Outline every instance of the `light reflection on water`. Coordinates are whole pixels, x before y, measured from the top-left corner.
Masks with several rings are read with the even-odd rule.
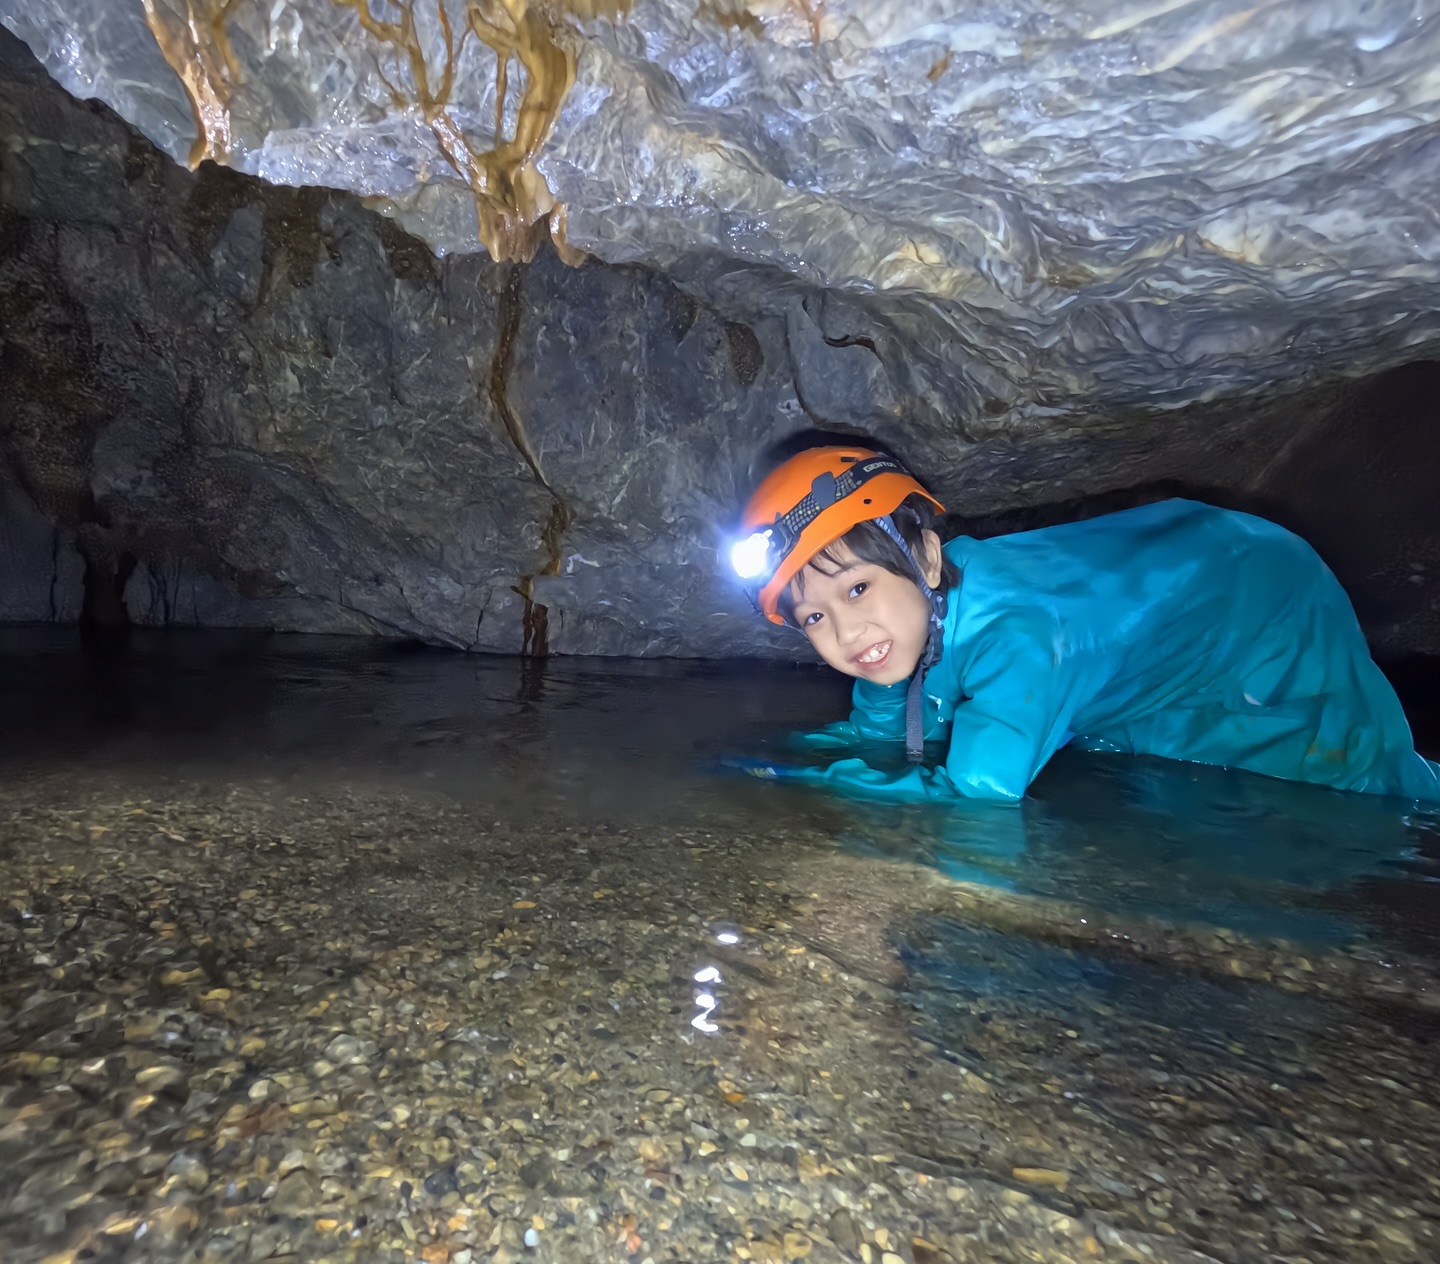
[[[9,716],[0,737],[0,774],[67,766],[171,770],[176,776],[256,776],[295,784],[341,782],[416,788],[484,806],[499,818],[662,825],[681,831],[773,830],[827,835],[845,852],[928,865],[948,877],[1115,911],[1218,924],[1256,933],[1332,943],[1365,934],[1377,921],[1392,930],[1440,923],[1440,822],[1400,804],[1164,761],[1062,751],[1020,808],[979,804],[940,809],[878,807],[713,773],[714,756],[776,748],[778,734],[843,714],[846,682],[816,670],[755,665],[599,660],[525,661],[386,646],[356,640],[210,633],[133,635],[124,646],[83,654],[76,632],[0,630],[0,678]]]

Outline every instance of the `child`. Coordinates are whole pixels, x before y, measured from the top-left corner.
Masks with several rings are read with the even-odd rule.
[[[969,798],[1018,801],[1054,752],[1066,744],[1221,765],[1348,790],[1440,802],[1440,768],[1417,754],[1398,698],[1371,659],[1346,594],[1309,545],[1277,526],[1252,516],[1177,499],[1070,524],[982,541],[960,537],[942,547],[934,526],[943,507],[895,460],[869,448],[836,446],[802,450],[765,477],[746,507],[731,563],[767,619],[800,629],[827,664],[856,679],[851,719],[800,739],[812,751],[840,751],[870,742],[905,742],[915,767],[888,773],[849,757],[824,768],[765,769],[762,775],[783,775],[887,800]],[[919,767],[923,742],[949,734],[943,767]]]

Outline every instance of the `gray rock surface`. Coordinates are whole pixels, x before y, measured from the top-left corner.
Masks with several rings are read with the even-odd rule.
[[[531,250],[525,225],[545,219],[574,246],[608,262],[655,265],[739,321],[775,302],[773,276],[849,293],[851,333],[905,341],[910,376],[962,415],[1003,415],[1006,424],[1124,406],[1195,403],[1338,369],[1366,373],[1410,359],[1439,338],[1440,223],[1432,212],[1440,182],[1440,16],[1431,0],[607,0],[348,0],[266,0],[0,0],[0,15],[70,91],[107,102],[178,162],[208,156],[281,185],[342,187],[372,200],[442,252]]]
[[[1161,410],[1091,409],[1029,419],[939,391],[898,302],[879,331],[855,295],[809,287],[768,270],[712,267],[702,287],[640,266],[564,265],[547,249],[531,265],[497,264],[476,253],[441,258],[344,192],[276,187],[211,164],[186,173],[102,105],[78,103],[56,86],[18,42],[0,33],[0,459],[0,618],[117,621],[375,633],[500,652],[665,655],[796,654],[797,641],[756,619],[715,563],[761,447],[807,424],[865,428],[912,459],[977,533],[1053,519],[1180,490],[1264,510],[1307,531],[1355,591],[1372,637],[1390,653],[1440,649],[1436,599],[1437,371],[1417,366],[1403,385],[1329,384],[1257,401]]]
[[[734,457],[779,434],[795,404],[779,326],[758,333],[724,321],[651,271],[592,265],[573,271],[549,254],[533,265],[496,265],[477,255],[440,259],[345,194],[277,189],[213,166],[186,174],[109,113],[74,103],[11,43],[0,88],[0,127],[11,140],[3,157],[3,399],[0,432],[30,496],[80,538],[97,576],[110,576],[131,620],[386,633],[468,648],[586,653],[714,653],[773,642],[714,564],[717,534],[739,494]],[[545,612],[529,599],[532,586],[545,589]]]
[[[61,527],[37,509],[17,479],[0,456],[0,623],[55,622],[76,622],[82,613],[84,564],[76,548],[74,532]]]

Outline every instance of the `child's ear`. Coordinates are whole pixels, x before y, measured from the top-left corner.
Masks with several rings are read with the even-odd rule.
[[[922,532],[923,555],[922,562],[923,573],[927,584],[933,589],[937,588],[940,582],[943,567],[942,546],[937,533],[927,529]]]

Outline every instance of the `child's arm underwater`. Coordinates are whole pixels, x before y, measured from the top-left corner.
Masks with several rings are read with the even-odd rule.
[[[792,735],[790,745],[798,751],[818,754],[833,751],[856,750],[872,743],[904,741],[907,685],[878,685],[864,679],[856,681],[852,695],[853,707],[848,720],[834,722],[817,730]],[[928,742],[939,740],[948,731],[944,716],[927,706],[924,717],[924,738]]]
[[[859,758],[844,759],[822,768],[775,769],[771,774],[866,798],[905,802],[975,799],[1017,802],[1051,756],[1073,736],[1067,724],[1074,711],[1075,678],[1038,637],[1006,636],[976,656],[965,676],[969,696],[956,707],[944,766],[929,770],[918,766],[895,772],[872,768]],[[866,741],[903,739],[905,686],[857,688],[851,720],[799,738],[801,746],[817,752],[842,746],[834,738],[847,736],[852,747]]]

